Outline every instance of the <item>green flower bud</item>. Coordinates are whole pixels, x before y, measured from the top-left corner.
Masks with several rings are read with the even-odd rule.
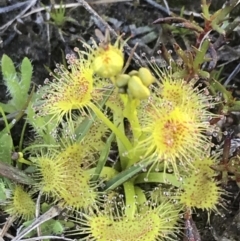
[[[126,74],[120,74],[122,75],[118,75],[115,81],[116,85],[118,88],[122,88],[126,86],[127,85],[130,78],[130,76]]]
[[[137,99],[142,100],[148,98],[150,96],[150,92],[148,88],[145,86],[143,84],[140,78],[136,76],[133,76],[129,79],[128,84],[128,92],[131,97]]]
[[[138,71],[134,70],[133,70],[129,72],[128,75],[133,76],[138,76]]]
[[[155,80],[154,76],[153,76],[149,70],[149,69],[142,67],[141,67],[138,72],[138,75],[144,85],[147,87],[152,84]]]

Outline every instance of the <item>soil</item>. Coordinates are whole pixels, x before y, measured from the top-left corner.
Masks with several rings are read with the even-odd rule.
[[[42,85],[45,78],[48,78],[48,72],[45,66],[54,69],[55,64],[63,61],[63,54],[70,53],[75,46],[80,47],[79,38],[88,41],[91,36],[94,36],[94,31],[97,27],[104,32],[103,26],[81,6],[73,9],[67,9],[67,15],[75,19],[76,23],[67,22],[61,29],[63,33],[61,38],[59,30],[55,25],[47,22],[47,18],[45,10],[14,21],[8,28],[0,32],[0,58],[4,53],[11,57],[16,64],[19,64],[26,55],[30,59],[34,67],[34,72],[32,82],[38,85]],[[134,35],[128,43],[132,48],[136,42],[139,42],[139,46],[136,51],[140,56],[144,51],[149,56],[157,57],[157,51],[156,44],[160,35],[160,41],[171,47],[169,43],[168,37],[162,34],[162,30],[160,25],[153,25],[152,22],[157,19],[167,15],[147,1],[137,0],[130,2],[99,4],[94,4],[93,0],[89,3],[98,13],[107,22],[119,33],[125,32],[126,36]],[[229,192],[227,205],[227,209],[219,208],[220,215],[212,214],[210,223],[207,222],[207,216],[205,212],[201,212],[193,217],[201,236],[201,241],[240,241],[240,234],[239,189],[235,182],[229,182],[226,187]],[[219,59],[218,65],[224,65],[223,78],[229,75],[235,68],[239,59],[239,30],[232,37],[229,48],[223,48],[218,51]],[[171,8],[178,14],[182,6],[187,10],[200,13],[200,1],[182,0],[180,1],[172,0],[167,2]],[[2,26],[19,14],[20,10],[1,13],[1,8],[23,1],[13,0],[0,0],[0,26]],[[8,98],[6,94],[6,89],[0,75],[0,101],[4,103]],[[212,6],[213,9],[221,6],[224,1],[214,0]],[[239,75],[230,83],[238,86],[240,82],[240,77]],[[45,5],[50,5],[49,0],[45,0],[41,3]],[[153,1],[164,6],[163,1]],[[66,4],[74,2],[70,0],[64,0]],[[32,9],[40,7],[39,2]],[[13,130],[18,133],[19,126]]]

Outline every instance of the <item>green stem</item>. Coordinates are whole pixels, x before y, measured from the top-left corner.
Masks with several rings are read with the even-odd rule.
[[[6,130],[7,130],[7,133],[10,133],[10,128],[5,114],[2,108],[0,106],[0,112],[3,118]]]
[[[234,101],[234,102],[233,106],[229,107],[228,110],[231,111],[239,111],[240,109],[240,101]]]
[[[37,145],[32,145],[27,147],[22,150],[22,153],[26,153],[28,151],[34,149],[32,150],[39,148],[44,149],[42,148],[46,148],[50,149],[51,148],[55,149],[61,147],[58,145],[54,145],[44,144],[41,144]]]
[[[98,117],[99,119],[105,123],[108,128],[112,130],[112,131],[119,139],[125,147],[126,149],[126,151],[130,151],[132,149],[132,145],[124,133],[119,130],[103,113],[97,106],[92,103],[89,106]]]
[[[178,180],[176,176],[174,174],[170,174],[162,172],[158,173],[155,172],[151,173],[144,173],[138,174],[138,175],[134,182],[135,184],[144,183],[172,183],[170,184],[176,187],[180,187],[182,184],[182,182]]]
[[[140,187],[136,186],[135,189],[135,193],[137,197],[136,200],[138,204],[143,205],[147,202],[146,196],[145,196],[144,192]]]
[[[135,191],[133,183],[134,182],[128,181],[123,184],[125,195],[125,206],[126,204],[125,214],[129,219],[133,219],[136,211],[136,206],[135,201],[136,203],[135,195]]]
[[[137,116],[137,111],[136,109],[139,104],[139,100],[135,99],[129,99],[129,97],[125,106],[124,112],[124,116],[127,118],[130,123],[132,129],[134,140],[135,141],[137,141],[141,134],[141,127],[139,123],[139,120]]]
[[[97,181],[100,175],[101,178],[102,174],[107,175],[108,180],[113,177],[115,176],[115,174],[113,175],[110,174],[110,177],[107,172],[106,174],[103,170],[107,161],[107,157],[108,158],[111,146],[111,144],[115,136],[114,133],[111,133],[111,134],[108,138],[107,142],[105,143],[105,147],[101,152],[100,156],[98,160],[97,165],[94,172],[92,180],[95,181]],[[114,168],[113,170],[115,171]]]
[[[232,95],[221,83],[214,79],[210,79],[212,80],[209,82],[211,90],[212,88],[215,93],[218,91],[221,92],[223,96],[225,101],[228,103],[233,101],[233,99]]]
[[[24,136],[24,134],[26,130],[27,125],[27,121],[25,121],[22,129],[19,143],[19,149],[20,153],[22,151]]]
[[[147,199],[144,192],[140,187],[136,186],[135,189],[135,193],[137,198],[136,199],[138,206],[138,212],[141,213],[146,213],[148,210],[148,206],[146,205],[147,203]]]
[[[142,171],[143,167],[147,167],[147,166],[152,164],[152,162],[147,162],[149,163],[139,163],[139,164],[135,166],[131,166],[130,168],[124,170],[118,174],[112,179],[105,184],[104,191],[114,190],[116,188],[121,185],[125,182],[133,178],[138,173]]]
[[[125,152],[125,148],[120,139],[116,136],[117,143],[119,154],[121,166],[121,169],[124,170],[126,168],[129,158],[125,155],[122,154]],[[115,126],[118,126],[118,129],[122,132],[124,133],[125,132],[124,128],[123,117],[121,114],[115,113],[113,115],[113,122]]]
[[[106,180],[109,180],[117,175],[119,173],[116,170],[110,167],[104,166],[101,171],[100,175],[98,176],[101,178],[106,178]],[[97,168],[92,168],[85,171],[87,172],[87,173],[91,175],[94,175],[96,171]]]

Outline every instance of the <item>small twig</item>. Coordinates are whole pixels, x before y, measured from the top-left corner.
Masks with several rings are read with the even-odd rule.
[[[29,3],[29,5],[24,9],[16,16],[11,20],[9,21],[4,25],[0,27],[0,32],[4,32],[14,21],[20,18],[32,7],[36,4],[37,0],[30,0]]]
[[[88,12],[99,20],[110,32],[115,38],[119,38],[117,37],[119,36],[111,26],[105,21],[102,18],[85,0],[77,0]],[[135,53],[133,55],[133,59],[138,66],[143,66],[145,65],[140,56]],[[131,54],[132,49],[126,42],[125,47],[128,54],[128,55],[132,55]]]
[[[21,18],[25,18],[35,13],[48,10],[49,11],[51,10],[52,6],[43,6],[45,7],[40,7],[36,8],[22,16]],[[65,8],[65,9],[77,7],[82,6],[82,4],[80,3],[68,3],[70,4],[66,4],[60,5],[62,4],[56,4],[54,5],[54,9],[56,9]],[[90,3],[93,4],[100,4],[116,2],[120,2],[133,1],[131,0],[97,0],[99,1],[94,1]]]
[[[50,11],[52,7],[53,6],[43,6],[45,7],[41,7],[34,9],[31,11],[22,16],[22,18],[25,18],[35,13],[37,13],[43,11]],[[70,8],[72,8],[77,7],[82,5],[78,3],[69,3],[71,4],[66,4],[60,5],[62,4],[56,5],[58,4],[54,5],[54,9],[67,8],[65,9]]]
[[[168,10],[168,15],[171,15],[171,12],[167,1],[165,0],[162,1],[164,2],[167,12]]]
[[[120,2],[124,2],[133,1],[131,0],[99,0],[91,2],[91,4],[100,4],[113,3]]]
[[[8,164],[3,162],[4,161],[0,161],[0,176],[6,177],[10,179],[11,180],[15,181],[15,182],[24,184],[31,185],[34,183],[34,180],[28,176],[27,175],[27,174],[23,172],[23,171],[16,168],[11,165]]]
[[[126,73],[125,72],[129,66],[132,58],[133,58],[133,55],[138,45],[137,43],[136,43],[129,56],[129,58],[128,58],[126,63],[122,71],[122,73]]]
[[[8,233],[6,233],[5,236],[6,237],[11,240],[15,237],[14,236]],[[6,241],[1,237],[0,237],[0,241]],[[1,229],[0,228],[0,230],[1,230]]]
[[[0,8],[0,14],[3,13],[5,13],[16,10],[16,9],[21,8],[27,4],[28,3],[30,2],[28,1],[24,2],[20,2],[9,6],[3,7]]]
[[[53,206],[45,213],[38,218],[30,225],[18,234],[12,241],[18,241],[22,240],[22,236],[23,237],[36,228],[43,223],[59,215],[62,210],[57,206]]]
[[[21,111],[17,111],[12,113],[11,113],[7,115],[6,114],[6,119],[9,121],[11,121],[16,118],[16,117],[19,113]],[[0,118],[0,124],[4,124],[5,122],[4,123],[4,118]]]
[[[194,16],[192,17],[203,19],[202,15],[199,13],[194,12],[186,10],[184,10],[183,13],[183,15],[190,16]],[[179,12],[180,13],[182,9],[176,8],[171,8],[172,10],[172,12]]]
[[[51,39],[50,32],[50,25],[47,21],[46,25],[47,35],[47,43],[48,49],[47,47],[48,51],[48,65],[50,65],[51,51],[51,44],[50,37]],[[48,22],[50,19],[50,13],[48,12],[46,12],[46,18]]]
[[[232,79],[236,77],[235,76],[239,73],[240,69],[240,62],[233,71],[228,77],[226,81],[224,82],[224,86],[227,86]]]
[[[14,237],[14,236],[8,233],[5,233],[4,236],[12,240]],[[0,241],[4,241],[4,240],[0,235]],[[0,232],[2,232],[2,229],[0,229]]]
[[[185,234],[183,238],[183,241],[201,241],[200,233],[199,232],[194,221],[193,221],[191,213],[191,210],[187,208],[187,209],[184,216],[185,220],[184,219],[185,229]]]
[[[35,217],[36,218],[38,218],[40,214],[40,204],[42,193],[40,190],[37,200],[36,204]],[[37,227],[37,232],[39,238],[41,235],[41,230],[40,226]]]
[[[156,2],[157,1],[151,0],[143,0],[146,2],[151,5],[155,8],[163,12],[169,16],[172,16],[172,12],[169,10],[168,4],[167,6],[165,1],[164,0],[165,5],[167,8],[164,7]]]
[[[0,238],[4,237],[4,235],[5,237],[8,230],[14,221],[15,219],[14,215],[13,217],[9,217],[5,223],[3,227],[0,232]]]
[[[67,238],[60,236],[62,237],[56,236],[40,236],[42,237],[37,237],[26,239],[21,239],[21,241],[36,241],[42,239],[42,240],[45,239],[53,240],[58,239],[69,241],[74,241],[74,239],[71,239]]]

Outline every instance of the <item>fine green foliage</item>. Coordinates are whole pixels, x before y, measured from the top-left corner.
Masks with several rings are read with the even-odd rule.
[[[67,22],[71,22],[75,24],[78,24],[78,22],[73,18],[69,16],[67,16],[66,12],[66,8],[62,0],[58,9],[53,6],[54,7],[50,10],[46,9],[48,11],[50,15],[50,23],[56,26],[60,29],[64,27],[64,26]]]
[[[0,103],[0,105],[6,113],[12,113],[18,111],[22,109],[26,103],[28,98],[28,93],[30,88],[33,70],[33,69],[32,65],[30,61],[26,56],[22,61],[20,69],[21,73],[18,73],[15,68],[14,64],[10,57],[4,54],[2,57],[1,62],[1,69],[3,77],[5,81],[4,84],[6,85],[8,93],[10,97],[10,99],[7,104]]]
[[[1,104],[0,109],[4,126],[0,133],[0,161],[8,163],[3,167],[13,175],[0,174],[7,179],[0,179],[0,201],[9,203],[3,210],[15,219],[24,219],[24,238],[42,235],[70,235],[79,240],[102,241],[153,241],[176,240],[182,229],[181,216],[190,223],[191,213],[197,209],[206,210],[209,218],[211,212],[218,212],[218,206],[226,207],[222,203],[225,192],[216,177],[219,171],[223,173],[227,179],[229,171],[239,178],[239,156],[232,157],[228,163],[221,164],[221,153],[226,157],[225,149],[213,154],[212,148],[214,144],[210,133],[220,132],[216,124],[224,114],[229,114],[233,110],[240,110],[239,103],[218,79],[222,75],[211,71],[217,67],[216,56],[216,47],[208,38],[208,33],[214,30],[220,35],[230,34],[230,30],[235,24],[226,22],[226,18],[238,2],[234,1],[210,15],[208,1],[202,0],[202,9],[204,20],[204,28],[191,19],[174,16],[156,20],[155,23],[174,24],[173,28],[181,28],[187,31],[174,31],[174,34],[181,34],[185,38],[191,29],[195,38],[190,49],[185,49],[175,42],[173,46],[177,61],[164,45],[161,45],[162,54],[169,66],[163,69],[152,59],[145,58],[148,66],[137,68],[129,72],[126,71],[131,59],[126,62],[123,51],[125,42],[120,35],[112,44],[108,32],[103,36],[97,29],[96,34],[101,37],[101,43],[91,45],[84,43],[86,50],[74,49],[77,55],[67,55],[64,65],[58,64],[51,74],[51,78],[44,81],[44,85],[38,89],[37,93],[29,92],[33,68],[29,60],[24,58],[20,67],[21,75],[17,72],[11,59],[4,54],[1,61],[2,73],[10,99],[7,104]],[[10,133],[15,120],[9,123],[9,115],[19,111],[18,121],[23,115],[35,134],[34,140],[23,142],[24,126],[21,132],[20,145],[15,147]],[[50,13],[52,20],[60,29],[67,20],[64,5]],[[12,153],[16,149],[15,155],[16,167],[11,166]],[[40,218],[34,218],[35,210],[39,211]],[[7,195],[6,189],[11,190],[11,196]],[[51,214],[51,209],[54,204],[55,212]],[[21,186],[13,182],[25,184]],[[63,209],[67,212],[59,214]]]

